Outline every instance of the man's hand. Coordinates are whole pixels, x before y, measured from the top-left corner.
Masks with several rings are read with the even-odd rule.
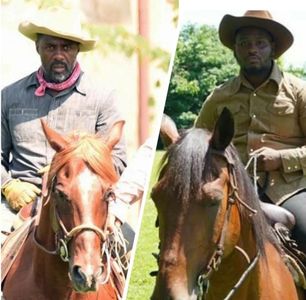
[[[14,179],[5,184],[2,188],[2,192],[11,208],[16,211],[19,211],[22,207],[31,202],[41,193],[41,190],[33,184],[26,182],[21,181],[18,179]]]
[[[251,156],[257,155],[257,167],[259,171],[273,171],[278,170],[281,168],[282,164],[281,156],[279,151],[271,148],[266,147],[262,147],[252,152]]]

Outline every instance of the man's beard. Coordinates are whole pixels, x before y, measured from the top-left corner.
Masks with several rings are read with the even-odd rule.
[[[72,69],[69,69],[68,65],[62,62],[55,62],[51,64],[49,71],[46,77],[47,77],[46,79],[50,82],[55,83],[59,83],[63,82],[69,78],[72,72]],[[52,68],[55,65],[60,65],[64,67],[65,69],[66,70],[62,73],[58,73],[53,71]]]
[[[264,72],[266,72],[270,71],[271,67],[272,66],[267,66],[255,67],[249,66],[251,67],[246,67],[243,69],[244,73],[245,73],[252,76],[260,75]]]

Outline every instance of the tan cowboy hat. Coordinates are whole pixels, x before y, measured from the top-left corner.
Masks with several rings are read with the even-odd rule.
[[[275,43],[275,58],[277,58],[281,55],[292,45],[293,41],[293,36],[289,30],[281,24],[273,20],[272,16],[268,11],[260,10],[249,10],[241,17],[237,17],[230,15],[225,15],[221,21],[219,28],[219,37],[221,42],[227,47],[233,50],[235,43],[235,36],[238,29],[245,27],[255,27],[263,29],[269,32],[272,36]]]
[[[19,24],[19,31],[24,35],[34,41],[37,39],[37,34],[41,34],[48,35],[74,41],[80,44],[80,51],[87,51],[92,50],[95,46],[97,42],[95,39],[89,39],[81,29],[81,24],[80,20],[75,13],[71,10],[64,9],[60,8],[53,8],[48,10],[42,11],[35,17],[30,21],[24,21]]]

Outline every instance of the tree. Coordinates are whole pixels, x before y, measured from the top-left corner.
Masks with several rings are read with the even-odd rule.
[[[205,25],[200,26],[192,24],[186,24],[183,28],[180,34],[177,46],[171,78],[164,112],[172,117],[179,128],[186,128],[192,125],[199,111],[204,100],[214,88],[233,76],[238,73],[238,67],[232,54],[231,51],[221,45],[216,28]]]

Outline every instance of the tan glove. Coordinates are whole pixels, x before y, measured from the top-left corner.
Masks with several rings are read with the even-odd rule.
[[[5,197],[8,203],[13,210],[18,211],[24,206],[29,203],[33,201],[41,192],[41,190],[33,184],[21,181],[18,179],[14,179],[5,184],[2,188],[2,193]]]
[[[50,168],[50,165],[51,164],[47,165],[44,167],[38,170],[37,173],[41,175],[45,175],[44,174],[49,172]]]

